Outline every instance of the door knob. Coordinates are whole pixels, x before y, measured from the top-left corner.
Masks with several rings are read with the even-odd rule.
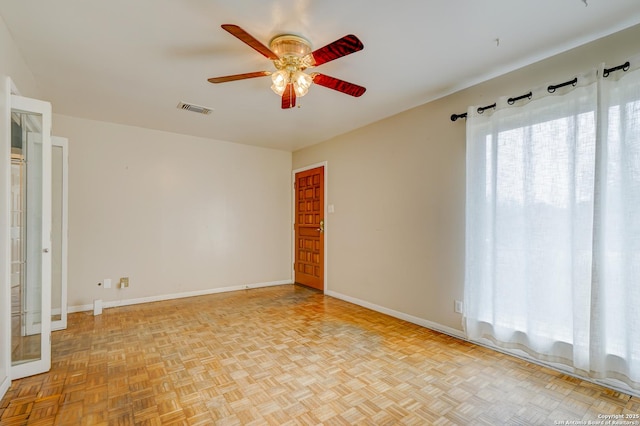
[[[43,251],[43,253],[48,253],[49,251],[49,249],[48,248],[44,248]]]
[[[319,224],[320,227],[316,229],[320,232],[323,233],[324,231],[324,220],[321,220]]]

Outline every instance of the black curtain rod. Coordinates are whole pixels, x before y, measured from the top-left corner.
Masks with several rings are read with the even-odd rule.
[[[513,105],[516,101],[527,98],[530,99],[532,98],[532,93],[531,91],[526,94],[514,98],[510,98],[506,101],[509,105]]]
[[[481,114],[486,110],[489,109],[494,108],[498,105],[495,103],[491,104],[484,107],[478,107],[477,110],[478,113]]]
[[[478,113],[481,114],[486,110],[488,109],[495,108],[496,106],[496,102],[492,104],[484,107],[478,107],[477,110]],[[455,121],[459,118],[465,118],[467,117],[467,113],[464,113],[460,114],[452,114],[450,118],[452,120],[450,121]],[[525,97],[527,96],[526,94]]]
[[[570,85],[574,86],[574,88],[578,81],[577,77],[572,80],[556,85],[549,85],[546,90],[550,93],[554,93],[558,88],[561,88]]]
[[[630,67],[630,62],[628,61],[618,66],[606,69],[603,70],[603,76],[604,78],[608,77],[610,73],[615,71],[622,70],[626,72]],[[571,85],[575,86],[577,83],[577,78],[573,78],[575,79],[556,85],[551,85],[547,87],[548,93],[553,93],[559,88]],[[509,105],[513,105],[517,101],[526,98],[532,99],[532,92],[527,93],[527,94],[512,98],[509,98],[507,101]],[[467,118],[467,113],[460,114],[452,114],[450,117],[451,121],[455,121],[460,118]],[[483,113],[486,109],[495,108],[497,104],[493,104],[485,107],[479,107],[477,110],[479,114]]]
[[[603,70],[603,76],[604,78],[608,77],[610,73],[615,71],[622,70],[626,72],[630,68],[630,64],[629,61],[628,61],[623,64],[618,66]]]

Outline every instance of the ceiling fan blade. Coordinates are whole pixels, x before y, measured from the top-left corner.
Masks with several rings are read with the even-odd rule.
[[[209,78],[208,81],[211,83],[222,83],[232,81],[247,79],[259,77],[268,76],[272,73],[268,71],[261,71],[259,72],[254,72],[225,76]]]
[[[224,24],[220,26],[232,35],[251,47],[257,51],[264,56],[272,60],[276,60],[280,58],[274,53],[267,47],[259,41],[244,30],[238,26],[233,24]]]
[[[286,109],[295,107],[296,103],[296,95],[292,83],[288,83],[282,96],[282,101],[281,105],[282,109]]]
[[[363,44],[355,35],[349,34],[329,44],[314,51],[310,54],[314,60],[314,67],[350,54],[359,51],[363,49]]]
[[[312,73],[311,76],[314,83],[352,96],[358,97],[365,93],[366,88],[361,86],[338,79],[333,77],[318,73]]]

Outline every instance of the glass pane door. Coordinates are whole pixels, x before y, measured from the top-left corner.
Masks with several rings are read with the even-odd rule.
[[[51,223],[51,107],[49,103],[13,95],[11,99],[12,136],[11,160],[11,325],[12,379],[33,375],[49,370],[51,362],[50,347],[51,321],[51,260],[50,245]]]
[[[67,325],[67,198],[68,183],[67,178],[68,157],[67,153],[68,139],[52,136],[52,224],[51,237],[52,275],[51,310],[52,330],[58,330],[65,329]]]

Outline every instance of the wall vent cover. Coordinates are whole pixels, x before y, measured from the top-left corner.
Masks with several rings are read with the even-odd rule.
[[[212,113],[213,109],[202,106],[187,103],[183,102],[179,102],[177,106],[178,109],[180,109],[189,111],[206,115],[208,115]]]

